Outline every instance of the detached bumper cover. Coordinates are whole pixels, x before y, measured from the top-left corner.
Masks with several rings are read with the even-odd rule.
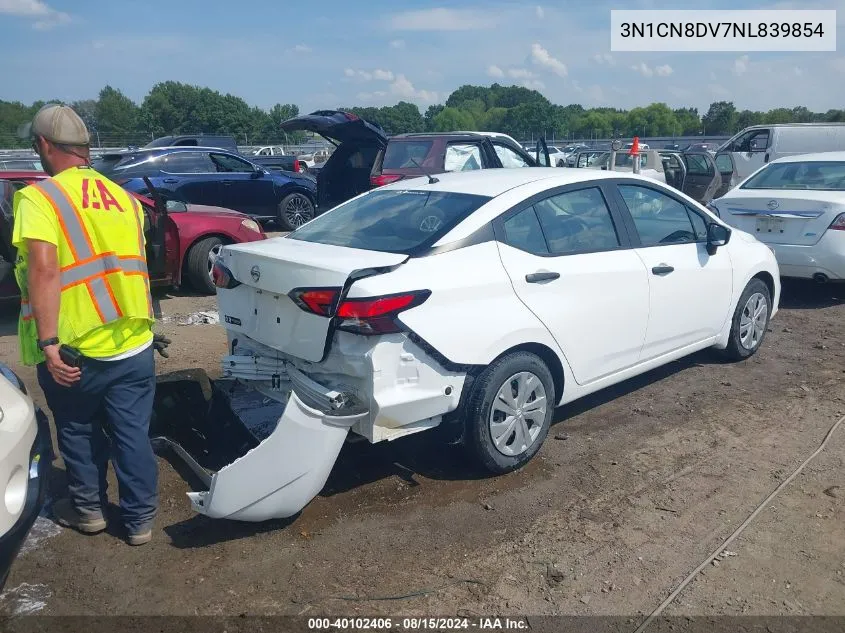
[[[294,516],[323,488],[351,427],[369,414],[364,412],[343,416],[330,415],[306,404],[303,399],[317,398],[317,393],[278,392],[269,397],[252,388],[230,380],[223,380],[212,383],[204,376],[195,375],[187,379],[159,382],[157,389],[157,410],[153,426],[154,444],[174,450],[188,465],[207,490],[187,493],[195,511],[211,517],[247,521],[257,521]]]

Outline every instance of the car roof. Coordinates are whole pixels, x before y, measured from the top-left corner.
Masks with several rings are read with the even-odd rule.
[[[845,162],[845,151],[835,151],[833,152],[825,152],[787,156],[771,162],[773,163],[809,162],[824,161],[838,161]]]
[[[121,151],[101,154],[100,157],[111,156],[138,155],[160,153],[175,151],[177,152],[204,151],[213,151],[217,153],[224,153],[240,157],[246,159],[246,158],[224,148],[199,146],[161,146],[163,147],[145,148],[141,148],[134,150]]]
[[[631,174],[609,171],[578,169],[560,169],[545,167],[525,167],[523,168],[500,168],[476,170],[468,172],[454,172],[436,175],[438,182],[429,184],[427,177],[423,177],[404,180],[381,187],[378,189],[435,191],[481,195],[495,197],[507,191],[517,187],[542,180],[553,180],[549,186],[559,186],[610,178],[631,177]]]

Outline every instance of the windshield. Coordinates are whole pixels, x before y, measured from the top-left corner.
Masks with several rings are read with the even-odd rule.
[[[786,190],[790,189],[805,190],[826,190],[841,191],[845,190],[845,162],[838,162],[808,161],[806,162],[793,162],[772,164],[759,172],[742,185],[741,189],[765,189]]]
[[[402,190],[376,190],[339,206],[313,220],[289,235],[289,239],[360,249],[394,253],[409,254],[430,246],[491,198],[483,196],[434,191]]]

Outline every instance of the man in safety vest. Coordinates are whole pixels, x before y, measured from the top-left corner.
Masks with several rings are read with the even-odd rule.
[[[15,274],[22,296],[19,336],[22,363],[37,366],[38,379],[56,424],[59,449],[66,466],[69,497],[53,504],[57,522],[88,535],[106,529],[107,473],[110,454],[119,484],[120,506],[130,545],[149,543],[157,507],[157,465],[148,435],[155,389],[152,325],[154,321],[146,262],[142,207],[134,197],[90,167],[88,129],[71,107],[49,103],[36,114],[29,129],[33,147],[50,177],[15,193],[13,242],[18,251]]]

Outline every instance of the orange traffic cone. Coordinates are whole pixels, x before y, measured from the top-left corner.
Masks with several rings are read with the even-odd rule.
[[[640,152],[639,147],[639,140],[638,136],[634,136],[632,146],[629,152],[630,156],[638,156]]]

